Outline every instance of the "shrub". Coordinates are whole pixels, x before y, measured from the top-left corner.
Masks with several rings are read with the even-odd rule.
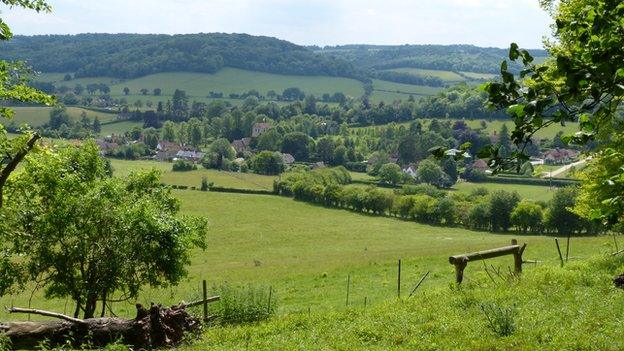
[[[480,305],[482,311],[486,317],[489,328],[499,336],[510,336],[515,330],[515,306],[509,307],[501,307],[494,303],[487,303]]]
[[[347,169],[354,172],[366,173],[367,165],[366,163],[360,162],[347,162],[345,165],[346,169]]]
[[[203,191],[208,191],[209,188],[209,184],[207,179],[204,175],[204,177],[202,177],[201,186],[200,190]]]
[[[427,195],[436,198],[441,198],[446,196],[446,192],[430,184],[420,184],[416,185],[404,185],[399,192],[405,195]]]
[[[410,214],[416,221],[424,223],[435,223],[439,222],[439,218],[436,212],[436,201],[433,197],[426,195],[415,195],[414,198],[414,202]]]
[[[277,305],[275,297],[273,293],[269,302],[269,291],[265,288],[249,286],[245,287],[236,287],[228,285],[223,285],[215,289],[216,294],[220,296],[219,302],[211,305],[211,312],[217,316],[219,324],[228,325],[250,323],[265,320],[275,313]]]
[[[189,171],[196,170],[197,166],[191,162],[190,161],[182,160],[178,160],[174,162],[172,167],[172,171],[179,172]]]

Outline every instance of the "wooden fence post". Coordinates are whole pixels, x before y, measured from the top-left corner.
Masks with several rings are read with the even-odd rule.
[[[350,305],[349,304],[349,300],[350,286],[350,275],[348,275],[347,285],[346,302],[346,306]]]
[[[524,247],[523,247],[517,251],[513,253],[514,259],[514,272],[519,275],[522,271],[522,252],[524,249]],[[511,242],[512,245],[518,245],[518,243],[516,239],[512,239]]]
[[[271,310],[271,306],[272,290],[272,286],[270,286],[269,291],[268,301],[267,310],[267,315],[270,315]]]
[[[467,260],[461,260],[456,263],[455,263],[456,283],[460,284],[463,280],[463,272],[468,262]]]
[[[560,260],[561,267],[565,266],[564,265],[564,263],[558,240],[558,238],[555,238],[556,248],[557,246],[558,253]]]
[[[202,281],[203,293],[203,313],[204,321],[207,321],[208,319],[208,311],[207,292],[207,287],[206,280],[204,280]]]
[[[401,259],[399,259],[398,262],[398,269],[397,286],[397,292],[398,298],[400,298],[401,292]]]
[[[570,236],[571,236],[569,232],[567,238],[566,252],[566,256],[565,261],[568,262],[569,257],[570,241]]]

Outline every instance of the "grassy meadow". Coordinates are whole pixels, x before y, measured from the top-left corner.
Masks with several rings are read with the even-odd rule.
[[[624,348],[624,341],[621,336],[621,320],[618,316],[624,312],[624,302],[621,298],[622,291],[612,285],[611,278],[617,272],[621,272],[624,265],[624,256],[612,257],[596,257],[584,262],[571,262],[563,268],[546,265],[526,268],[519,280],[508,274],[483,274],[457,288],[451,284],[445,287],[421,286],[413,297],[396,298],[380,304],[366,307],[359,300],[343,311],[313,311],[280,316],[263,323],[233,327],[210,328],[200,341],[185,348],[191,350],[273,350],[277,349],[324,350],[555,350],[620,350]]]
[[[111,159],[111,164],[113,168],[115,176],[125,177],[132,171],[156,169],[162,172],[162,180],[165,184],[172,185],[182,185],[199,188],[203,177],[216,186],[241,189],[264,190],[272,190],[273,186],[274,176],[268,176],[251,173],[242,173],[221,171],[210,169],[205,169],[199,165],[198,170],[182,172],[172,172],[172,163],[149,161],[134,161]]]
[[[441,79],[445,83],[457,83],[464,82],[467,80],[460,75],[456,73],[451,71],[433,70],[413,68],[394,68],[387,71],[392,71],[402,73],[406,73],[414,76],[427,77],[427,76],[434,77]]]
[[[13,107],[10,109],[14,110],[14,115],[12,121],[15,125],[27,124],[33,127],[38,127],[48,122],[49,122],[49,114],[53,107],[42,107],[38,106],[36,107]],[[67,107],[67,114],[74,120],[80,120],[80,116],[82,112],[86,113],[88,117],[92,120],[96,117],[102,122],[108,122],[114,120],[117,114],[95,111],[77,107]]]
[[[228,282],[235,285],[273,286],[279,301],[279,314],[307,310],[309,306],[314,311],[344,309],[347,276],[351,276],[351,300],[361,304],[366,297],[369,304],[376,305],[396,297],[396,265],[399,258],[403,259],[402,288],[405,294],[427,270],[431,273],[422,289],[447,286],[454,280],[453,267],[446,261],[449,255],[505,245],[514,237],[528,245],[524,258],[542,261],[541,265],[556,265],[558,261],[553,239],[549,237],[492,234],[461,229],[430,226],[391,218],[363,215],[344,210],[329,209],[276,196],[217,193],[187,190],[179,190],[173,192],[180,201],[182,214],[204,216],[209,222],[207,251],[194,251],[189,278],[176,287],[161,289],[145,289],[139,300],[143,302],[158,301],[167,304],[197,296],[200,279],[206,279],[212,285]],[[572,238],[570,256],[575,260],[612,250],[610,238],[602,237]],[[63,312],[67,310],[66,301],[43,299],[41,292],[36,292],[31,306]],[[0,303],[9,306],[29,306],[30,291],[0,299]],[[480,276],[483,267],[479,264],[471,264],[466,271],[467,282]],[[133,303],[118,303],[112,308],[121,315],[134,313]],[[488,262],[505,268],[513,263],[510,256]],[[527,266],[528,273],[535,268]]]
[[[503,125],[507,125],[510,133],[513,131],[514,125],[513,120],[488,120],[474,119],[450,118],[447,120],[453,123],[459,120],[463,120],[472,129],[482,129],[482,122],[485,122],[485,133],[489,135],[499,133]],[[551,125],[539,131],[535,135],[535,137],[541,139],[545,138],[552,139],[560,130],[565,134],[573,134],[579,131],[578,123],[571,122],[563,126],[559,125]],[[364,129],[375,129],[384,128],[385,126],[382,125],[378,126],[354,127],[350,130],[356,131]],[[418,119],[426,129],[430,125],[431,119],[422,118],[424,119]],[[396,124],[407,128],[411,122],[406,122],[402,123],[398,123]],[[442,118],[437,120],[444,123],[447,119]]]

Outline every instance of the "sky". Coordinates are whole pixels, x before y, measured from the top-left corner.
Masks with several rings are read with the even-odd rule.
[[[154,33],[175,34],[209,32],[242,33],[275,37],[303,45],[384,44],[392,45],[411,44],[470,44],[489,47],[508,47],[511,42],[517,42],[521,47],[540,48],[544,37],[549,35],[551,19],[538,5],[539,0],[288,0],[47,0],[53,7],[52,13],[39,13],[0,6],[1,16],[11,27],[14,33],[28,35],[43,34],[112,33]]]

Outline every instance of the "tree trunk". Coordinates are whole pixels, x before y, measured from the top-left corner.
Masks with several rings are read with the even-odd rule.
[[[101,347],[118,341],[136,348],[153,348],[174,346],[180,343],[187,332],[199,332],[201,328],[201,321],[186,312],[186,304],[175,305],[170,308],[163,308],[159,305],[152,305],[149,311],[137,303],[137,318],[130,320],[115,318],[94,318],[82,320],[50,312],[12,308],[8,312],[38,314],[62,319],[62,321],[38,322],[13,322],[0,324],[0,329],[11,341],[13,349],[36,349],[41,342],[47,342],[48,346],[53,347],[70,343],[77,348],[86,345],[93,347]]]

